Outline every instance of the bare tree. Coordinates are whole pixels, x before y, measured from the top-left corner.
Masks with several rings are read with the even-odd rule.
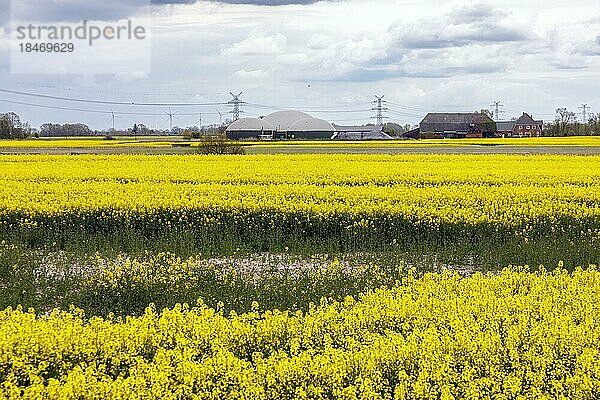
[[[557,124],[558,129],[561,134],[566,136],[569,132],[576,120],[576,113],[570,111],[566,108],[557,108],[556,111],[555,123]]]
[[[591,134],[594,135],[600,135],[600,113],[596,113],[598,114],[590,114],[588,120],[589,129]]]
[[[487,109],[482,109],[478,112],[481,114],[482,114],[486,115],[492,119],[493,119],[493,115],[491,111]]]
[[[28,124],[21,123],[19,116],[13,112],[9,112],[4,114],[0,114],[0,138],[7,139],[16,139],[23,138],[27,137],[30,131]]]

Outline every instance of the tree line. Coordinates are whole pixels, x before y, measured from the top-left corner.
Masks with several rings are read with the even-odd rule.
[[[6,113],[0,114],[0,139],[21,139],[29,137],[31,133],[31,128],[28,123],[22,122],[17,114],[13,112]]]
[[[555,121],[544,123],[544,136],[569,136],[592,135],[600,135],[600,113],[590,113],[587,117],[586,124],[578,121],[576,113],[565,108],[558,108],[556,111]]]

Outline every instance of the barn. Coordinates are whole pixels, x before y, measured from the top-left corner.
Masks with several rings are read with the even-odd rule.
[[[389,140],[393,138],[384,132],[384,128],[383,125],[373,125],[351,126],[346,126],[334,125],[336,132],[333,139],[340,140]]]
[[[496,130],[496,124],[488,115],[481,113],[428,113],[420,124],[420,131],[422,136],[440,136],[448,138],[485,137],[491,137],[495,136]]]

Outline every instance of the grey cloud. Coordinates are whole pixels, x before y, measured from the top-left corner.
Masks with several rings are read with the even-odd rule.
[[[399,23],[391,27],[389,33],[392,38],[400,48],[409,49],[439,49],[466,46],[470,44],[482,43],[486,44],[527,41],[533,36],[521,27],[518,22],[512,21],[511,14],[484,4],[472,4],[460,7],[441,17],[436,17],[421,21],[409,26]]]
[[[290,5],[294,4],[299,5],[304,5],[313,4],[322,1],[333,1],[331,0],[215,0],[219,3],[234,4],[243,4],[265,6],[273,6]],[[335,1],[342,1],[340,0],[332,0]]]
[[[66,2],[58,0],[18,0],[12,2],[13,9],[12,16],[18,16],[20,20],[30,22],[75,22],[84,20],[99,20],[108,21],[135,16],[148,10],[148,6],[163,6],[189,4],[195,4],[200,0],[115,0],[89,1],[83,0]],[[215,0],[214,3],[229,4],[242,4],[262,6],[277,6],[295,4],[306,5],[315,3],[321,0]],[[11,0],[0,0],[0,27],[9,23]],[[344,1],[342,0],[324,0],[328,1]]]
[[[9,0],[0,0],[0,27],[1,27],[5,25],[9,22],[10,16],[10,4]]]
[[[600,36],[597,36],[595,39],[586,41],[582,43],[577,45],[572,49],[571,54],[578,56],[600,56]]]
[[[411,49],[440,49],[450,47],[462,47],[468,44],[465,40],[449,40],[441,39],[437,36],[430,39],[424,38],[415,38],[407,37],[402,39],[401,43],[404,48]]]
[[[73,22],[85,20],[102,20],[106,21],[119,19],[134,16],[143,11],[149,12],[150,0],[130,0],[126,1],[112,0],[104,0],[100,2],[78,1],[80,2],[65,2],[58,0],[24,0],[22,1],[13,1],[11,16],[18,21],[35,23],[42,22]]]
[[[487,65],[470,65],[468,66],[441,66],[412,71],[405,68],[398,68],[394,70],[384,69],[368,69],[360,68],[341,75],[331,79],[324,79],[325,81],[340,82],[378,82],[398,78],[448,78],[461,75],[484,74],[500,72],[504,70],[503,66]]]
[[[449,14],[450,21],[455,24],[461,24],[474,22],[484,20],[503,18],[510,14],[506,11],[495,8],[488,4],[478,3],[479,4],[464,5],[453,9]]]

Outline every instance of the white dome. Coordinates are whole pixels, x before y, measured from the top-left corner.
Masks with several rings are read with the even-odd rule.
[[[289,129],[289,131],[299,132],[303,131],[308,132],[334,132],[335,130],[332,124],[324,120],[316,118],[306,118],[295,122]]]
[[[264,119],[268,121],[277,129],[281,131],[285,131],[289,130],[292,125],[296,122],[303,119],[312,118],[309,114],[303,112],[291,110],[292,111],[280,111],[267,115]]]
[[[228,126],[227,131],[252,131],[271,130],[275,129],[273,125],[268,121],[264,119],[254,118],[240,118],[232,123]]]

